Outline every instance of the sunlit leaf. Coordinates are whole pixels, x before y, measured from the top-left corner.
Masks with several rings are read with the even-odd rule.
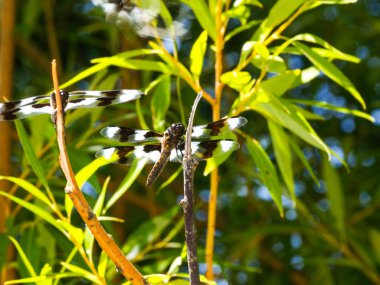
[[[0,190],[0,195],[4,196],[18,204],[28,210],[32,212],[55,227],[59,230],[63,231],[62,227],[58,224],[57,220],[48,212],[38,206],[35,205],[26,201],[15,196],[13,196],[5,192],[1,191]]]
[[[83,188],[82,187],[87,180],[101,167],[108,164],[108,162],[104,160],[99,159],[95,159],[80,170],[76,175],[76,180],[78,184],[79,188]]]
[[[36,198],[45,203],[46,205],[51,206],[51,202],[47,196],[40,190],[32,184],[27,181],[26,180],[14,177],[4,176],[0,176],[0,180],[4,179],[12,182],[16,184],[24,189],[31,194]]]
[[[277,96],[281,96],[285,94],[285,92],[295,87],[294,86],[295,82],[299,79],[301,72],[300,70],[292,70],[290,71],[288,70],[277,75],[264,80],[261,83],[261,87],[264,89]]]
[[[225,12],[224,15],[224,16],[237,19],[242,23],[240,24],[245,25],[247,21],[250,16],[250,9],[244,5],[239,5],[241,6],[237,6],[233,7]]]
[[[282,100],[280,97],[274,96],[267,92],[258,91],[255,95],[254,99],[250,107],[264,116],[268,119],[272,120],[288,129],[304,140],[308,143],[324,151],[330,155],[330,150],[326,145],[319,137],[310,125],[305,119],[300,112],[293,108],[291,104],[285,100]]]
[[[251,61],[251,63],[260,69],[264,69],[268,72],[275,73],[279,73],[287,71],[287,66],[284,60],[280,57],[271,55],[264,59],[261,55],[257,54]]]
[[[278,165],[283,178],[288,189],[291,197],[295,204],[296,199],[295,192],[293,172],[292,165],[292,158],[290,148],[287,137],[289,137],[280,126],[268,120],[268,124],[273,144],[276,161]]]
[[[349,79],[344,75],[342,71],[329,61],[316,53],[311,49],[305,45],[299,42],[293,41],[292,44],[300,50],[312,63],[312,64],[318,68],[327,76],[345,89],[352,94],[352,95],[362,106],[365,110],[366,105],[363,99],[359,93]]]
[[[170,92],[170,88],[171,80],[170,76],[168,76],[163,78],[155,88],[152,95],[151,106],[151,111],[153,122],[153,128],[156,130],[163,130],[165,123],[165,119],[170,103],[171,96]]]
[[[70,271],[74,273],[76,273],[86,279],[97,284],[104,284],[97,277],[90,272],[78,266],[71,264],[69,264],[65,262],[61,262],[61,265]]]
[[[306,0],[294,0],[290,1],[286,0],[278,0],[275,4],[271,9],[268,16],[262,23],[259,28],[255,33],[252,39],[261,42],[266,39],[273,29],[284,21],[292,15]]]
[[[242,71],[243,72],[230,71],[232,72],[227,72],[221,75],[221,76],[220,80],[227,85],[232,88],[238,91],[242,90],[251,80],[251,76],[248,72]]]
[[[105,251],[102,251],[100,255],[99,261],[97,269],[98,270],[98,274],[103,278],[105,277],[107,270],[107,265],[109,258]]]
[[[297,99],[293,99],[290,101],[300,104],[315,107],[317,107],[341,113],[348,114],[365,119],[371,122],[375,122],[375,118],[368,114],[364,112],[358,110],[346,108],[344,107],[335,106],[323,101],[305,100]]]
[[[203,31],[200,35],[196,41],[195,41],[190,53],[190,63],[191,61],[190,69],[195,79],[199,80],[199,77],[202,71],[203,64],[204,60],[204,56],[207,48],[207,32]]]
[[[282,195],[281,189],[277,174],[275,168],[266,152],[257,141],[251,138],[247,138],[246,142],[248,151],[251,156],[255,162],[260,174],[263,184],[268,188],[269,192],[279,211],[281,216],[283,216]]]
[[[59,220],[56,221],[69,233],[71,237],[75,238],[78,244],[82,244],[83,242],[84,237],[83,230],[70,224],[65,221]]]
[[[192,10],[199,23],[202,27],[203,29],[207,31],[208,35],[210,35],[215,42],[217,33],[215,25],[215,20],[213,19],[209,9],[205,1],[203,0],[181,0],[181,2],[182,2],[189,6]]]
[[[17,240],[10,236],[7,237],[11,240],[15,247],[17,251],[18,255],[21,259],[27,270],[30,275],[34,277],[37,275],[31,263],[26,255],[24,251],[21,247]]]

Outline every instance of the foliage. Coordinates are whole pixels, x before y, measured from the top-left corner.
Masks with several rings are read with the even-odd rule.
[[[44,7],[38,1],[30,1],[20,11],[18,27],[22,32],[18,41],[42,46],[55,38],[63,67],[64,88],[112,89],[121,84],[129,88],[143,88],[147,94],[141,101],[105,109],[73,111],[66,116],[69,154],[83,191],[100,220],[121,246],[126,255],[153,284],[186,284],[185,254],[183,236],[183,221],[176,203],[182,195],[182,184],[177,165],[169,165],[153,189],[146,190],[144,186],[149,167],[140,164],[129,167],[110,165],[92,157],[95,150],[110,143],[99,136],[99,131],[107,125],[120,124],[131,127],[161,130],[173,122],[185,121],[197,92],[203,89],[205,102],[196,116],[197,123],[203,123],[224,115],[245,115],[250,123],[237,133],[242,148],[219,166],[217,229],[214,262],[215,281],[243,284],[321,284],[357,284],[357,279],[380,285],[380,277],[377,270],[380,257],[377,247],[380,234],[376,226],[379,199],[375,192],[378,187],[377,162],[378,151],[367,137],[377,137],[369,123],[373,118],[361,110],[379,108],[369,95],[363,99],[358,90],[367,95],[367,89],[354,79],[356,75],[362,78],[366,72],[351,70],[360,58],[341,52],[353,48],[347,43],[358,35],[341,24],[360,4],[350,5],[356,1],[295,1],[279,0],[271,4],[254,0],[226,1],[183,0],[178,4],[195,16],[188,24],[190,36],[173,41],[152,37],[147,40],[120,29],[114,22],[102,21],[104,14],[99,8],[88,11],[86,2],[61,4],[57,7]],[[20,279],[5,283],[72,284],[86,283],[103,284],[121,284],[120,277],[106,255],[100,251],[88,229],[84,227],[70,201],[64,194],[65,183],[59,170],[53,127],[45,117],[15,123],[22,147],[14,147],[17,159],[13,177],[0,177],[13,183],[13,189],[0,192],[14,203],[14,210],[8,220],[8,239],[0,238],[1,249],[12,243],[17,251],[16,267]],[[206,211],[210,190],[209,177],[202,177],[199,171],[196,176],[198,233],[201,273],[205,274]],[[18,58],[16,90],[34,91],[38,88],[48,90],[51,85],[47,71],[25,74],[33,65],[37,58]],[[47,8],[57,14],[54,19],[57,28],[44,37],[39,17]],[[163,1],[159,12],[171,38],[177,37],[170,28],[175,22]],[[332,30],[329,17],[320,22],[321,13],[337,13],[341,11]],[[346,131],[356,118],[361,118],[351,131]],[[208,173],[217,167],[210,162],[206,167]],[[78,13],[74,19],[67,22],[74,10]],[[345,36],[345,31],[354,33],[351,37]],[[327,30],[335,35],[322,34]],[[359,28],[350,23],[357,33]],[[131,47],[117,50],[122,45]],[[343,132],[336,131],[341,124]]]

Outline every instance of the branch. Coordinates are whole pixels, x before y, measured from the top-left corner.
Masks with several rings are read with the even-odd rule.
[[[200,283],[197,250],[197,243],[196,230],[194,218],[194,197],[193,193],[194,187],[194,172],[199,162],[191,158],[191,136],[194,117],[196,108],[202,96],[202,91],[197,96],[193,105],[189,120],[189,122],[186,133],[185,153],[183,162],[184,172],[184,199],[180,203],[183,208],[185,219],[185,232],[187,248],[187,257],[190,280],[190,285],[199,285]]]
[[[128,261],[123,253],[109,234],[104,229],[82,194],[76,181],[68,156],[65,143],[65,137],[64,116],[56,69],[56,63],[53,59],[52,66],[52,71],[55,94],[56,108],[55,122],[56,126],[57,138],[60,156],[59,158],[61,167],[68,182],[66,186],[65,191],[72,201],[77,211],[92,233],[100,246],[115,264],[118,272],[125,276],[132,284],[143,285],[148,284],[139,271]]]

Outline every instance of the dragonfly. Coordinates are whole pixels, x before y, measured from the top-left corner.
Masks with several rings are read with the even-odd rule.
[[[185,5],[180,5],[179,1],[169,1],[147,0],[120,0],[116,1],[102,0],[91,0],[93,5],[101,8],[104,12],[108,21],[114,22],[121,27],[126,24],[134,30],[140,37],[157,37],[166,39],[170,39],[172,35],[178,38],[178,37],[183,38],[188,36],[188,29],[186,21],[189,17],[189,12]],[[161,14],[162,14],[163,5],[167,5],[169,7],[176,7],[176,15],[175,20],[171,21],[171,27],[167,27],[168,19],[163,19]]]
[[[127,165],[135,164],[142,160],[147,164],[155,163],[148,176],[146,186],[151,186],[159,176],[168,162],[182,162],[185,145],[184,135],[186,131],[185,126],[181,123],[173,124],[162,133],[150,130],[137,130],[121,126],[110,126],[106,127],[101,130],[101,135],[108,139],[127,144],[122,146],[108,147],[103,148],[96,153],[96,157],[100,158],[109,162]],[[222,155],[236,150],[240,147],[237,141],[225,139],[219,139],[225,134],[246,124],[248,119],[239,116],[221,119],[205,125],[194,126],[192,130],[192,140],[191,147],[193,160],[204,160]]]
[[[96,91],[92,90],[84,91],[76,91],[68,92],[64,90],[60,90],[60,94],[62,102],[63,111],[80,108],[87,108],[100,107],[123,103],[140,98],[144,94],[142,91],[133,89],[121,89],[119,90],[112,90]],[[0,104],[0,121],[9,121],[44,114],[49,114],[52,116],[52,120],[54,121],[55,111],[55,91],[49,95],[40,95],[19,100],[1,103]]]

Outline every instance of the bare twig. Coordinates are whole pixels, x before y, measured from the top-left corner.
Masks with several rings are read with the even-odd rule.
[[[198,164],[198,161],[194,160],[191,155],[191,136],[194,117],[197,105],[202,96],[202,91],[197,96],[193,105],[189,120],[189,122],[186,133],[185,153],[183,162],[184,172],[184,198],[180,203],[184,210],[185,222],[185,232],[187,248],[187,257],[190,280],[190,285],[196,285],[200,284],[197,250],[197,241],[195,224],[194,217],[194,197],[193,193],[194,187],[194,172]]]
[[[64,119],[56,68],[56,63],[53,59],[52,66],[52,70],[56,104],[56,126],[57,138],[60,155],[60,165],[68,182],[66,186],[65,191],[72,201],[77,211],[92,233],[100,246],[115,264],[118,271],[122,274],[133,284],[143,285],[148,284],[139,271],[128,261],[123,253],[109,234],[104,229],[82,194],[76,181],[68,156],[65,143],[65,136]]]

